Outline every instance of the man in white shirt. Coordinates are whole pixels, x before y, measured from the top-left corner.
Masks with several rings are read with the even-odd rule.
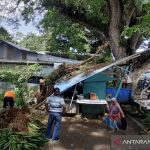
[[[60,96],[60,89],[58,88],[54,88],[53,93],[53,95],[48,97],[46,103],[46,108],[48,108],[49,114],[48,125],[47,129],[46,136],[47,139],[51,139],[53,141],[58,141],[59,139],[60,130],[61,126],[61,121],[63,110],[65,103],[63,98],[61,97]],[[52,130],[51,132],[53,124],[54,126],[53,132]]]

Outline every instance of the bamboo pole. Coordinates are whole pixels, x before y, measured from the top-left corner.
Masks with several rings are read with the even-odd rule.
[[[140,123],[128,114],[127,116],[135,123],[144,131],[144,133],[148,134],[147,133],[147,131],[145,127]]]

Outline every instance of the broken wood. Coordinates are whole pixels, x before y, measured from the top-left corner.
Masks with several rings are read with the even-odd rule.
[[[147,129],[140,123],[128,114],[127,116],[135,123],[136,123],[137,126],[141,128],[139,129],[142,129],[146,135],[147,131]]]
[[[32,110],[36,109],[45,104],[47,99],[45,99],[45,100],[33,106],[31,110],[34,111]]]

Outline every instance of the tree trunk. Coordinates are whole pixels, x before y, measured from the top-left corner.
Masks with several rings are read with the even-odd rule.
[[[120,44],[120,36],[121,30],[120,32],[121,21],[122,13],[121,0],[109,0],[110,12],[111,16],[110,19],[109,34],[110,48],[111,48],[115,58],[117,59],[121,58],[125,56],[125,48],[123,48]]]
[[[135,52],[137,48],[138,43],[140,36],[141,35],[137,32],[133,34],[130,40],[129,47],[131,51],[130,54],[131,56],[134,52],[135,54]]]

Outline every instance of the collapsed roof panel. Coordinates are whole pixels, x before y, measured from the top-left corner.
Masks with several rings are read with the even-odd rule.
[[[145,53],[143,52],[139,53],[137,53],[132,55],[118,60],[109,64],[106,64],[106,66],[99,68],[93,71],[88,73],[88,74],[84,72],[77,75],[65,81],[59,82],[55,84],[55,87],[58,87],[60,89],[61,93],[65,91],[78,83],[79,83],[90,77],[106,70],[109,68],[114,67],[112,66],[118,65],[120,64],[128,61],[138,57],[142,55],[141,54]]]

